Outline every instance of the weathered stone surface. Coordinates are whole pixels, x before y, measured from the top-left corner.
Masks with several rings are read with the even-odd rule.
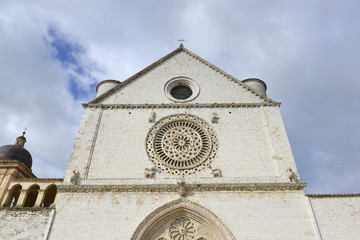
[[[339,239],[345,240],[356,239],[360,239],[360,196],[345,196],[337,195],[331,196],[331,195],[323,197],[314,195],[314,197],[309,197],[321,235],[322,239],[336,240]]]
[[[1,239],[26,239],[30,240],[39,239],[46,239],[50,230],[50,226],[53,216],[55,209],[17,209],[17,210],[2,208],[4,209],[0,209],[0,213]]]

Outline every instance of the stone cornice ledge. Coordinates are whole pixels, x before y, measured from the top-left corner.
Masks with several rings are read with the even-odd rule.
[[[304,190],[307,184],[305,183],[244,183],[240,184],[185,184],[186,191],[199,192],[226,191],[241,191],[248,192],[259,191],[263,192],[272,191],[295,191]],[[178,192],[178,184],[165,184],[159,185],[153,184],[151,185],[62,185],[58,186],[59,192],[122,192]]]
[[[56,209],[53,207],[49,208],[33,207],[11,207],[13,208],[5,207],[0,207],[0,211],[18,212],[20,211],[27,212],[50,212],[54,210]]]
[[[360,197],[360,193],[351,193],[349,194],[307,194],[306,196],[310,197],[311,198],[336,198],[353,197]]]
[[[14,178],[13,177],[12,182],[48,182],[46,181],[55,182],[53,181],[59,182],[63,182],[64,179],[62,178]]]
[[[263,102],[265,103],[224,103],[202,104],[86,104],[82,104],[83,107],[108,109],[124,108],[127,109],[141,109],[141,108],[145,109],[168,108],[223,108],[231,108],[250,107],[273,106],[280,106],[281,103],[275,102],[277,103],[269,103]]]

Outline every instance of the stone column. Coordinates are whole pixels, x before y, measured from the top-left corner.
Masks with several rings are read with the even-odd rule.
[[[7,170],[6,168],[5,172],[0,173],[0,200],[2,203],[2,199],[3,199],[7,189],[8,178],[6,172],[7,174]]]
[[[38,195],[36,201],[34,205],[34,207],[41,207],[41,203],[43,202],[44,194],[45,194],[45,190],[41,189],[38,191]]]
[[[17,202],[16,207],[23,207],[25,203],[25,199],[27,194],[27,189],[23,189],[20,191],[20,195]]]
[[[6,200],[8,191],[8,187],[10,183],[10,181],[14,174],[14,172],[15,171],[6,169],[4,173],[2,174],[1,175],[0,194],[0,198],[1,204],[4,204]]]
[[[1,200],[1,205],[0,206],[3,207],[8,197],[9,192],[10,191],[6,189],[3,194],[3,198]]]

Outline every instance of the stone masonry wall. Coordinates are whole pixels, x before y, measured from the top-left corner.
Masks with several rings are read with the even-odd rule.
[[[0,209],[0,224],[1,228],[0,235],[0,239],[9,239],[14,240],[18,239],[27,240],[46,239],[47,236],[50,229],[50,226],[55,209],[18,209],[14,210],[10,209]]]
[[[350,240],[360,239],[360,196],[354,197],[309,197],[315,216],[321,235],[323,240]]]
[[[249,239],[253,240],[260,239],[286,239],[313,240],[317,239],[314,222],[312,218],[307,199],[302,191],[288,192],[234,192],[230,191],[219,194],[212,192],[191,192],[185,198],[208,209],[222,221],[232,233],[236,239]],[[69,192],[61,193],[58,200],[56,218],[49,239],[68,239],[72,238],[83,239],[123,239],[129,240],[137,227],[154,210],[172,201],[179,199],[179,195],[175,193],[119,192],[86,192],[73,193]]]
[[[89,122],[81,125],[67,170],[66,181],[70,179],[73,170],[80,170],[80,176],[84,179],[144,179],[144,168],[150,168],[155,165],[150,161],[146,151],[146,138],[149,131],[154,124],[147,121],[152,110],[156,113],[156,121],[170,115],[182,113],[192,114],[204,120],[213,128],[218,140],[218,152],[211,166],[215,168],[220,168],[223,175],[222,181],[229,181],[233,180],[239,182],[287,182],[286,169],[290,167],[296,170],[291,150],[278,108],[274,107],[255,108],[204,108],[192,110],[188,109],[112,109],[86,109],[84,113],[82,123]],[[186,177],[198,178],[212,177],[210,170]],[[215,111],[219,117],[219,123],[211,124],[211,115]],[[156,175],[156,179],[175,177],[165,172]]]

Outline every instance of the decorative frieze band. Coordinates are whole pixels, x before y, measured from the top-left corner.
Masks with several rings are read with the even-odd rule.
[[[186,191],[199,192],[229,191],[242,191],[246,192],[261,191],[295,191],[304,190],[307,184],[305,183],[245,183],[241,184],[185,184]],[[151,185],[62,185],[58,186],[59,192],[77,192],[81,193],[94,192],[178,192],[178,184],[159,185],[153,184]]]
[[[113,109],[119,108],[122,109],[152,109],[171,108],[175,109],[188,108],[190,109],[195,108],[250,108],[268,106],[277,106],[279,107],[281,103],[224,103],[202,104],[94,104],[88,103],[90,104],[83,104],[81,105],[85,108],[89,107],[90,108]]]

